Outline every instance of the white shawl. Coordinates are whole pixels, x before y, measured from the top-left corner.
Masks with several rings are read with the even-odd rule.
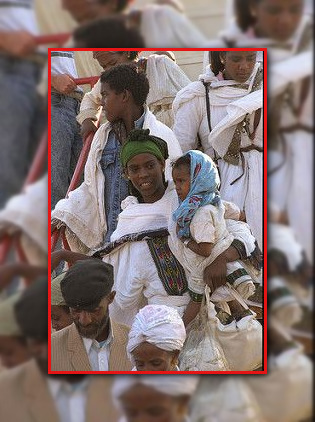
[[[202,47],[206,42],[206,38],[190,21],[184,14],[178,12],[172,7],[168,5],[162,5],[150,4],[145,6],[141,9],[142,15],[141,20],[140,31],[144,39],[147,48],[169,48],[167,49],[185,47],[189,48],[198,47]]]
[[[158,112],[158,106],[165,108],[167,113],[172,114],[170,109],[174,98],[179,90],[191,82],[179,66],[167,57],[162,55],[153,54],[147,57],[146,74],[149,81],[150,88],[146,103],[153,114],[159,114],[159,120],[171,128],[173,120],[166,116],[163,120]],[[77,121],[82,124],[84,120],[88,118],[99,119],[101,112],[101,82],[99,80],[92,89],[92,90],[84,95],[80,108],[80,112],[77,117]]]
[[[29,262],[34,265],[47,265],[47,255],[48,251],[47,238],[47,192],[48,180],[46,174],[43,178],[32,184],[27,187],[24,192],[13,197],[8,201],[4,209],[0,210],[0,228],[4,228],[10,225],[21,231],[21,244],[24,252]]]
[[[85,167],[83,183],[76,189],[70,193],[68,198],[59,201],[52,213],[52,218],[60,221],[60,225],[66,225],[66,235],[72,250],[78,250],[87,253],[89,249],[94,249],[101,246],[107,229],[105,214],[104,199],[104,175],[100,163],[102,152],[107,142],[111,127],[110,123],[105,123],[99,128],[94,137],[91,148]],[[166,176],[168,179],[171,175],[170,162],[177,158],[181,155],[181,149],[175,136],[171,130],[165,125],[158,121],[150,111],[146,110],[145,121],[144,119],[143,129],[149,128],[152,135],[159,136],[167,142],[169,151],[169,158],[166,162]]]

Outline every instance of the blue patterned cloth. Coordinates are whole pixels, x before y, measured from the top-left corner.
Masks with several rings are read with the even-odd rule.
[[[215,164],[209,156],[197,150],[190,150],[185,155],[190,155],[191,162],[190,167],[190,189],[188,195],[180,204],[173,214],[173,218],[179,226],[178,237],[183,240],[190,238],[190,223],[198,208],[209,204],[216,205],[221,201],[219,193],[220,178]]]

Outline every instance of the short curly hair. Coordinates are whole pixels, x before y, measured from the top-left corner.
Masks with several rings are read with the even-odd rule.
[[[117,3],[117,7],[115,11],[116,13],[119,12],[123,11],[127,6],[129,1],[127,0],[118,0]],[[102,4],[106,4],[110,2],[112,0],[99,0],[99,3]]]
[[[149,91],[149,83],[147,78],[144,72],[138,68],[136,64],[132,63],[128,64],[121,64],[108,69],[102,73],[100,79],[101,83],[106,83],[117,93],[121,93],[125,90],[128,90],[132,94],[134,101],[138,106],[142,106],[146,101]]]

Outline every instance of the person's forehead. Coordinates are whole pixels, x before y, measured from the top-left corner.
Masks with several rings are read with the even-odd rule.
[[[173,168],[172,172],[177,175],[180,174],[185,174],[189,175],[190,173],[190,168],[189,164],[183,164],[185,163],[181,164],[180,164]]]
[[[127,166],[138,165],[144,165],[150,162],[154,161],[158,161],[158,160],[153,154],[147,153],[140,153],[133,157],[128,161]]]
[[[103,63],[107,63],[116,58],[119,53],[115,52],[104,51],[102,52],[96,52],[92,55],[95,59],[103,64]]]
[[[229,51],[231,52],[227,52],[227,57],[254,57],[256,56],[256,52],[254,51]]]
[[[153,359],[158,357],[162,358],[167,356],[168,352],[164,350],[163,350],[155,345],[148,342],[143,342],[138,346],[134,349],[133,353],[135,357],[140,356],[145,356]]]
[[[107,304],[107,296],[106,296],[101,299],[100,300],[96,306],[93,306],[93,308],[78,307],[72,308],[74,307],[70,307],[70,309],[75,311],[78,312],[82,312],[86,311],[89,312],[93,312],[98,309],[98,308],[103,307]]]
[[[113,91],[114,93],[114,91],[110,86],[108,83],[109,82],[101,82],[101,95],[104,92],[108,92]]]

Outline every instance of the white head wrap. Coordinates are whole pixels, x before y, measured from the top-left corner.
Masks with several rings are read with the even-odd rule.
[[[123,394],[133,388],[134,385],[141,384],[153,389],[161,393],[175,397],[185,395],[191,396],[195,391],[199,380],[199,376],[189,375],[155,375],[140,375],[120,375],[115,377],[112,392],[113,397],[117,405],[119,405],[119,399]]]
[[[186,336],[186,332],[184,324],[176,309],[163,305],[147,305],[139,311],[135,318],[129,334],[129,339],[127,347],[127,351],[130,355],[133,350],[143,342],[147,342],[156,346],[165,351],[173,351],[182,349]]]
[[[303,248],[298,242],[295,237],[294,232],[291,227],[282,224],[272,223],[268,223],[268,231],[269,235],[268,240],[268,250],[276,249],[282,252],[286,256],[289,267],[292,272],[302,263],[303,259]]]

